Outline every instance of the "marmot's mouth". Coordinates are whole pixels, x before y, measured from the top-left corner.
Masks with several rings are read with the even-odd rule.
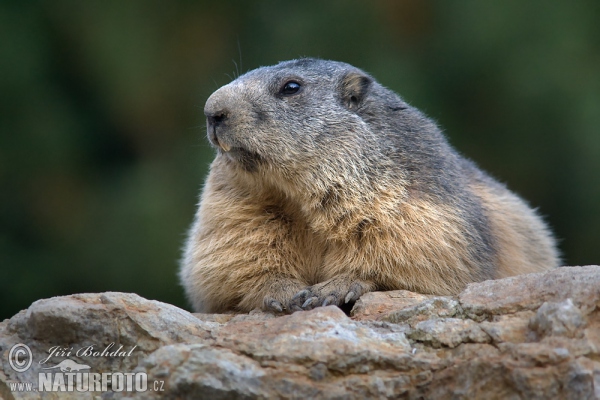
[[[212,129],[209,133],[209,139],[212,144],[226,152],[229,152],[231,149],[231,145],[228,144],[220,140],[219,139],[216,133],[216,129]]]

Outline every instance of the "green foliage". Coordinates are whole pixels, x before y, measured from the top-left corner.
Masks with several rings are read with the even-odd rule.
[[[204,137],[203,103],[211,92],[241,71],[304,55],[347,61],[367,71],[439,122],[458,149],[540,208],[559,236],[567,265],[590,264],[600,261],[600,248],[597,244],[600,216],[600,26],[596,21],[600,6],[597,1],[557,2],[400,1],[250,2],[230,0],[217,2],[2,2],[0,10],[0,317],[8,317],[40,297],[95,291],[127,291],[182,306],[186,304],[176,278],[177,262],[187,227],[192,221],[198,193],[213,154]]]

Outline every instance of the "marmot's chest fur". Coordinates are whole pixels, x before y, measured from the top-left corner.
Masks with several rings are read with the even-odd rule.
[[[217,151],[188,240],[180,277],[196,312],[248,311],[257,307],[278,312],[289,312],[326,305],[350,303],[367,291],[399,289],[442,295],[458,293],[467,283],[543,270],[559,265],[555,241],[541,218],[521,199],[456,153],[433,122],[359,69],[343,63],[312,59],[299,59],[253,70],[213,93],[205,104],[208,138]]]

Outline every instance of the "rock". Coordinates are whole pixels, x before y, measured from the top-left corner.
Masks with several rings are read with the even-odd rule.
[[[124,293],[83,294],[40,300],[0,325],[0,351],[2,355],[0,374],[0,398],[134,398],[265,399],[276,398],[331,399],[395,398],[418,399],[600,399],[600,266],[558,268],[543,274],[533,274],[469,285],[459,296],[431,296],[402,291],[368,293],[357,302],[349,317],[338,308],[332,306],[281,316],[255,311],[248,314],[192,314],[173,306]],[[9,356],[17,344],[26,344],[32,352],[32,364],[26,371],[18,372],[10,365]],[[68,379],[81,379],[95,391],[77,391],[76,381],[72,391],[46,391],[50,389],[69,389]],[[45,392],[19,391],[15,384],[31,383]],[[26,361],[22,353],[13,365],[22,366]],[[74,370],[60,370],[65,365],[72,365]],[[98,384],[89,376],[98,376]]]
[[[536,273],[511,277],[503,279],[487,281],[475,284],[470,284],[458,297],[466,313],[473,318],[482,319],[492,315],[507,314],[523,310],[531,310],[536,309],[543,303],[547,301],[556,302],[571,298],[577,307],[586,309],[595,308],[600,294],[600,276],[598,276],[598,266],[588,266],[584,267],[564,267],[555,269],[545,273]]]
[[[476,322],[467,319],[449,318],[440,318],[419,322],[409,334],[409,338],[419,342],[426,343],[436,348],[445,347],[454,348],[463,343],[486,343],[491,341],[490,337]]]
[[[429,298],[430,296],[402,290],[397,291],[375,292],[370,292],[363,295],[356,303],[351,312],[351,316],[356,320],[381,320],[387,317],[392,313],[416,305]]]
[[[443,297],[431,296],[421,302],[414,305],[397,310],[391,312],[381,318],[382,320],[394,323],[407,323],[412,327],[421,322],[437,318],[446,318],[458,316],[463,312],[458,301],[449,297]]]
[[[530,327],[542,337],[552,335],[573,337],[577,334],[581,334],[581,329],[586,323],[585,318],[580,310],[574,306],[572,299],[570,298],[558,303],[552,302],[544,302],[537,311],[535,317],[531,320]]]

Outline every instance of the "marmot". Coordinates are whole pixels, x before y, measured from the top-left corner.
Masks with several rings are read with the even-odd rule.
[[[217,149],[185,250],[179,277],[196,312],[247,312],[258,307],[279,313],[352,302],[368,291],[404,289],[426,294],[449,295],[459,293],[468,283],[545,270],[559,265],[559,259],[554,238],[541,218],[521,199],[452,149],[436,124],[363,71],[345,63],[315,59],[298,59],[250,71],[212,93],[205,106],[209,142]]]

